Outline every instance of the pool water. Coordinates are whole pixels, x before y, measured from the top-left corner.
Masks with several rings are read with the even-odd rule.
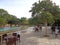
[[[0,31],[12,30],[16,29],[17,28],[19,27],[3,27],[5,28],[0,28]]]

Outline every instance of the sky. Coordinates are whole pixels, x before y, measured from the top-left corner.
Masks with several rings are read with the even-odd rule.
[[[0,0],[0,9],[4,9],[5,10],[9,12],[7,13],[14,15],[19,18],[23,17],[30,18],[31,17],[31,13],[28,11],[31,10],[32,5],[34,2],[38,2],[40,0]],[[51,0],[54,2],[58,5],[60,6],[60,0]]]

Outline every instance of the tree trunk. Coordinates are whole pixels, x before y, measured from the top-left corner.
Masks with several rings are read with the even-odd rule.
[[[45,25],[45,35],[43,36],[48,37],[49,36],[47,32],[48,31],[47,27],[48,29],[47,24],[46,22]]]
[[[45,24],[45,33],[47,36],[47,24]]]

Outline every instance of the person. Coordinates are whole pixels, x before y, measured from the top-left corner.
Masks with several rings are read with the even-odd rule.
[[[37,26],[35,26],[35,32],[39,32],[39,27]]]
[[[58,27],[59,32],[58,32],[60,35],[60,24]]]
[[[55,32],[55,37],[59,36],[58,35],[59,30],[58,29],[56,25]]]
[[[19,41],[20,43],[20,34],[17,34],[17,38]]]
[[[53,26],[51,27],[52,33],[53,35],[55,31],[55,26]]]
[[[42,26],[40,24],[39,29],[41,32],[42,30]]]

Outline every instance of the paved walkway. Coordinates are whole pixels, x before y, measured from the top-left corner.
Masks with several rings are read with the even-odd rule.
[[[27,32],[22,34],[21,36],[21,40],[20,45],[60,45],[60,38],[59,40],[60,36],[57,37],[59,38],[54,38],[54,36],[49,33],[49,37],[45,37],[42,35],[46,34],[44,32],[44,28],[42,32],[39,32],[29,31]],[[27,29],[29,30],[33,30],[33,28],[31,27],[29,28]],[[50,31],[49,30],[49,32],[50,32]]]

